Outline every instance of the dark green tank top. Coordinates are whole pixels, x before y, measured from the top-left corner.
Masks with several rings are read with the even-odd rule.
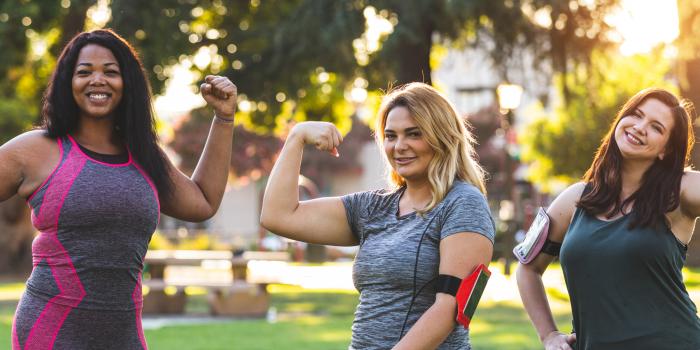
[[[656,229],[650,227],[629,229],[630,214],[611,221],[601,221],[578,207],[564,239],[560,255],[560,259],[571,301],[574,331],[577,337],[576,350],[604,350],[611,349],[700,350],[700,322],[695,305],[689,296],[683,283],[681,271],[685,261],[686,248],[673,234],[665,224]]]

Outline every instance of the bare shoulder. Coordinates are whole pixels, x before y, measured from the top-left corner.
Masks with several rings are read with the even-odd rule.
[[[586,185],[584,182],[578,182],[570,186],[557,196],[547,210],[547,213],[551,220],[549,235],[550,239],[556,242],[560,242],[562,241],[571,221],[576,209],[576,205],[581,196]]]
[[[38,129],[29,131],[28,131],[17,136],[2,145],[3,148],[11,150],[18,150],[35,151],[38,153],[45,152],[47,148],[56,147],[56,141],[48,136],[45,130]]]
[[[51,172],[60,161],[60,150],[57,141],[49,137],[44,130],[32,130],[19,135],[1,146],[0,149],[0,158],[10,166],[15,167],[16,172],[20,177],[20,183],[16,193],[25,198],[35,190]],[[13,172],[5,172],[10,175]]]
[[[19,154],[23,162],[28,164],[35,163],[41,164],[58,158],[60,151],[56,139],[50,138],[45,130],[32,130],[19,135],[6,143],[6,147],[14,154]]]
[[[551,215],[557,213],[559,214],[564,212],[572,214],[575,210],[576,204],[580,198],[586,185],[584,182],[579,182],[569,186],[557,196],[550,206],[547,211]]]

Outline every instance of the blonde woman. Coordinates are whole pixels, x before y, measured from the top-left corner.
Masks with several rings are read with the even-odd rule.
[[[311,243],[334,245],[360,245],[353,269],[353,279],[360,296],[352,328],[351,349],[470,349],[468,331],[455,323],[456,301],[452,295],[435,291],[435,284],[438,274],[464,278],[480,264],[488,264],[492,255],[494,226],[484,194],[483,172],[473,157],[473,139],[452,105],[435,89],[423,83],[411,83],[393,91],[386,96],[380,109],[376,129],[377,144],[384,150],[393,188],[299,202],[297,185],[304,144],[311,144],[336,156],[343,137],[332,124],[323,122],[307,122],[298,124],[293,128],[273,169],[264,195],[261,222],[264,227],[282,236]]]

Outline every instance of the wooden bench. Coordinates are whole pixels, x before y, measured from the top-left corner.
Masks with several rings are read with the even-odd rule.
[[[248,263],[252,261],[274,261],[285,262],[290,260],[287,252],[263,252],[251,251],[245,252],[241,255],[235,255],[228,251],[153,250],[148,252],[145,259],[151,277],[143,282],[148,292],[144,297],[143,313],[156,314],[184,313],[187,299],[186,287],[198,287],[208,290],[208,302],[211,314],[216,315],[261,317],[265,315],[269,306],[269,295],[267,291],[267,284],[278,282],[274,280],[257,278],[251,281],[248,277]],[[179,279],[165,276],[165,270],[170,266],[174,267],[181,266],[201,267],[206,270],[211,267],[229,269],[231,274],[229,278],[199,279]]]

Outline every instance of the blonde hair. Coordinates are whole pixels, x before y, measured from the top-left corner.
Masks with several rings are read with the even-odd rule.
[[[378,113],[375,134],[377,144],[383,150],[385,136],[384,131],[388,114],[395,107],[406,107],[421,131],[424,138],[435,153],[428,166],[428,177],[431,189],[432,199],[425,208],[418,210],[421,214],[430,210],[444,199],[456,179],[472,184],[485,194],[484,171],[475,159],[474,140],[471,134],[466,127],[466,120],[461,119],[453,105],[439,92],[429,85],[422,83],[410,83],[390,91],[384,98]],[[393,169],[385,153],[383,152],[389,172],[389,181],[398,188],[406,185],[406,180]]]

